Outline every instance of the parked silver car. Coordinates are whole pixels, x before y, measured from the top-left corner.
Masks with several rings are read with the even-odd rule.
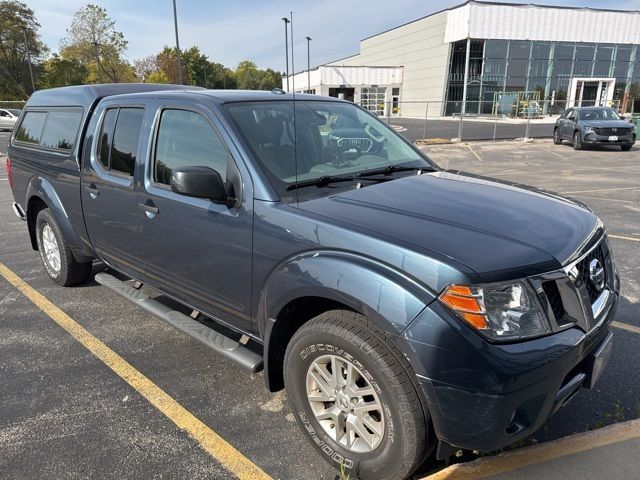
[[[18,109],[0,109],[0,130],[8,129],[9,130],[13,130],[14,126],[18,119],[22,111]]]

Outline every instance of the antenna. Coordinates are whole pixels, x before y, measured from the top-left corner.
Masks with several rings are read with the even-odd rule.
[[[295,183],[298,184],[298,170],[297,147],[297,136],[296,113],[295,90],[295,77],[294,54],[294,47],[293,24],[293,13],[291,10],[290,15],[291,43],[291,55],[292,77],[292,85],[293,107],[293,116],[294,148]],[[298,189],[295,189],[296,203],[298,203],[299,194],[298,193]]]

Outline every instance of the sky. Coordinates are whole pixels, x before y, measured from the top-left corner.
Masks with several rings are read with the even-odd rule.
[[[317,65],[358,53],[359,40],[401,24],[461,3],[462,0],[252,0],[176,0],[181,50],[195,45],[212,60],[233,68],[244,59],[253,60],[259,67],[285,71],[283,17],[294,11],[294,51],[296,71],[306,68],[306,35],[311,37],[311,66]],[[130,61],[156,53],[166,45],[175,45],[172,0],[89,0],[95,4],[104,7],[129,42],[126,56]],[[75,12],[86,4],[88,0],[23,0],[34,10],[41,28],[39,33],[52,52],[57,51]],[[602,8],[612,8],[611,0],[534,0],[526,1],[512,0],[512,3],[530,3]],[[640,11],[640,0],[615,0],[615,8]]]

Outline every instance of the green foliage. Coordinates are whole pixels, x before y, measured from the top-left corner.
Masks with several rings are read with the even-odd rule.
[[[275,88],[281,88],[282,82],[282,75],[281,74],[270,69],[263,70],[259,70],[253,62],[246,60],[239,63],[235,71],[235,76],[237,84],[237,88],[249,90],[271,90]]]
[[[86,83],[110,83],[134,81],[135,77],[133,69],[123,57],[128,45],[123,34],[115,29],[115,21],[110,18],[104,8],[93,4],[89,4],[76,12],[67,31],[67,35],[61,42],[61,57],[67,60],[76,61],[85,66],[88,72]]]
[[[42,71],[40,83],[40,88],[51,88],[61,86],[84,84],[89,73],[88,68],[76,59],[63,59],[57,54],[52,54],[54,55],[42,63]]]
[[[25,4],[15,0],[1,0],[0,5],[0,99],[8,99],[25,98],[32,92],[25,38],[26,37],[33,67],[34,75],[37,79],[39,71],[39,63],[48,51],[47,47],[41,41],[37,31],[40,26],[35,17],[34,11]]]

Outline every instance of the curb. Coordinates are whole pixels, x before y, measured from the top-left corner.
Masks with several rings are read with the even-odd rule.
[[[537,464],[604,446],[633,439],[640,438],[640,419],[630,420],[587,432],[574,434],[560,439],[503,453],[492,457],[483,458],[469,462],[452,465],[436,473],[422,478],[422,480],[472,480],[486,478],[490,476]]]

